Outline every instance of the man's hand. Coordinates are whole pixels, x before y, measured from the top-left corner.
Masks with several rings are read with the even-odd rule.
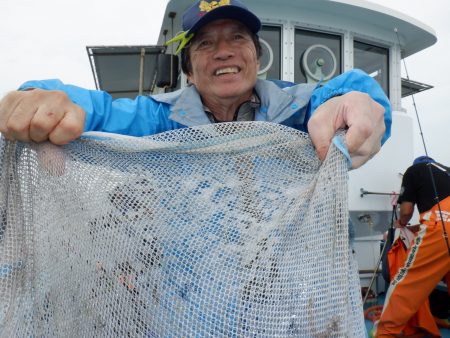
[[[400,219],[398,219],[394,221],[394,228],[404,228],[408,226],[407,222],[406,224],[401,223]]]
[[[341,96],[332,98],[320,105],[313,114],[308,123],[308,128],[310,136],[315,147],[320,160],[324,160],[333,137],[338,129],[348,129],[345,138],[346,145],[352,160],[352,168],[358,168],[374,156],[381,149],[381,139],[385,132],[384,115],[384,108],[365,93],[354,91]]]
[[[79,137],[83,131],[85,120],[85,113],[83,109],[77,105],[71,102],[67,95],[61,91],[49,91],[37,89],[26,91],[16,91],[8,93],[0,102],[0,132],[8,139],[12,140],[41,142],[48,140],[54,144],[59,145],[65,144]]]

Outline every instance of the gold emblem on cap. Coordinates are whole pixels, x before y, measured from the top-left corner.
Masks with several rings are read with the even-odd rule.
[[[208,12],[219,7],[227,5],[230,5],[230,0],[226,0],[214,1],[209,2],[202,0],[199,5],[199,8],[201,12]]]

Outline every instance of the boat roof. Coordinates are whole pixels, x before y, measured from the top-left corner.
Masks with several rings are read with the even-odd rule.
[[[347,0],[343,1],[335,0],[333,1],[318,1],[323,4],[325,2],[330,6],[335,6],[336,10],[347,11],[347,15],[354,17],[358,17],[361,21],[369,25],[377,26],[389,32],[393,32],[398,31],[401,46],[403,51],[402,56],[407,57],[431,46],[437,42],[436,32],[428,25],[412,17],[398,11],[392,9],[369,1],[357,0]]]
[[[437,39],[435,31],[424,23],[398,11],[364,0],[244,0],[244,2],[255,14],[259,16],[263,24],[286,19],[302,22],[311,23],[317,22],[322,26],[326,20],[330,27],[346,29],[367,35],[379,40],[390,41],[394,43],[400,43],[403,58],[416,53],[436,43]],[[167,5],[158,42],[162,44],[171,36],[172,26],[175,33],[181,30],[181,23],[182,13],[194,2],[190,0],[170,0]],[[172,23],[171,13],[176,13]],[[164,37],[164,32],[168,32],[169,36]]]

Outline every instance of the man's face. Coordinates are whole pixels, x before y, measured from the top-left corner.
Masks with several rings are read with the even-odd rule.
[[[255,85],[259,63],[251,32],[242,24],[234,20],[224,19],[211,22],[202,28],[195,36],[189,49],[191,65],[191,71],[188,75],[189,81],[194,84],[204,100],[208,101],[213,100],[234,99],[241,101],[249,98]]]

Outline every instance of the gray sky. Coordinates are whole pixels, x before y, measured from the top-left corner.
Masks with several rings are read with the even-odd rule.
[[[37,79],[60,78],[63,82],[91,88],[95,87],[85,47],[89,45],[119,45],[152,44],[156,43],[165,6],[167,0],[15,0],[0,0],[0,96],[16,88],[26,80]],[[450,26],[447,21],[450,14],[450,2],[446,0],[430,0],[426,4],[421,0],[374,0],[373,2],[400,11],[421,21],[434,29],[437,33],[438,41],[435,45],[406,59],[406,65],[411,79],[433,85],[433,89],[417,94],[415,98],[429,155],[450,166],[450,147],[447,140],[447,134],[450,127],[450,112],[447,106],[447,99],[450,95],[450,84],[447,78],[450,74],[450,64],[447,59],[450,54]],[[416,156],[424,153],[416,122],[415,141]],[[409,113],[415,116],[411,97],[403,99],[403,105]]]

